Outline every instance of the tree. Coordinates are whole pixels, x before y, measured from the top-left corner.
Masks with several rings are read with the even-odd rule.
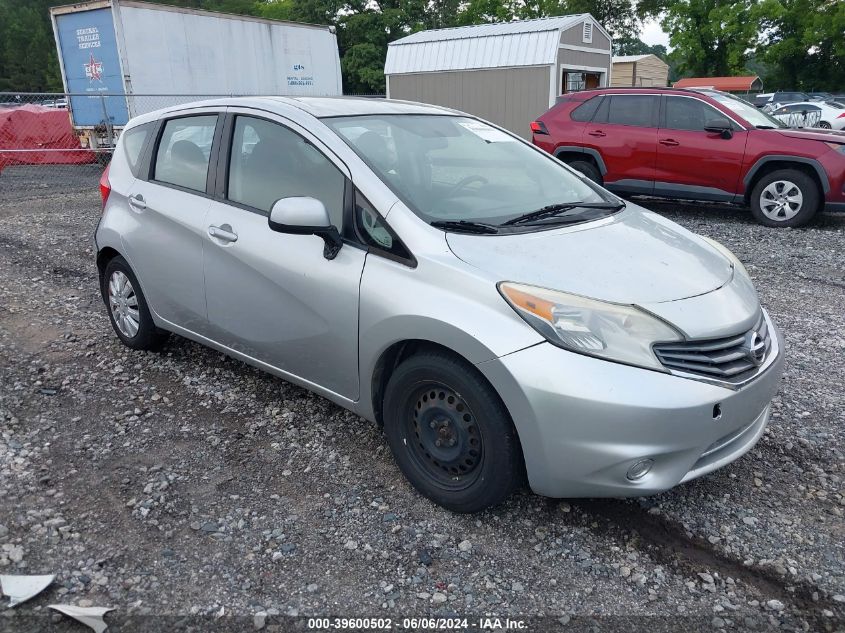
[[[748,53],[753,46],[758,35],[758,26],[753,19],[753,9],[757,0],[669,0],[662,23],[663,29],[670,34],[670,43],[674,50],[670,56],[677,64],[680,71],[687,75],[704,77],[709,76],[729,76],[744,72]]]
[[[14,0],[0,0],[0,90],[8,90],[24,92],[59,91],[62,87],[54,41],[48,15],[48,7],[61,2],[51,2],[47,0],[32,0],[27,3],[21,3]]]
[[[667,48],[663,44],[649,45],[637,37],[627,36],[618,39],[614,41],[615,51],[618,55],[636,55],[653,54],[665,61],[668,54]]]
[[[769,70],[764,77],[766,84],[774,88],[786,89],[827,90],[840,91],[845,84],[845,2],[818,0],[763,0],[756,9],[755,16],[763,34],[756,46],[756,59],[766,64]]]

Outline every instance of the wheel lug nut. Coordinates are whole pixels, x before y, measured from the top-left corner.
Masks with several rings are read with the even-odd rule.
[[[431,429],[435,429],[436,428],[436,424],[435,421],[431,421],[430,423],[430,427]]]
[[[443,444],[441,444],[441,439],[440,441],[439,439],[435,441],[435,445],[438,447],[439,447]]]

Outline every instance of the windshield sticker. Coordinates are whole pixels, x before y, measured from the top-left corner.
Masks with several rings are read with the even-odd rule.
[[[459,125],[478,136],[485,141],[489,143],[496,142],[515,142],[516,139],[502,131],[479,121],[460,121]]]

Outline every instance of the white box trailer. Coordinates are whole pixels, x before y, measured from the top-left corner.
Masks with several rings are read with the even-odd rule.
[[[193,100],[203,95],[258,95],[331,96],[342,94],[341,69],[334,27],[287,22],[155,4],[133,0],[91,0],[71,5],[52,7],[50,12],[65,91],[71,94],[68,105],[72,124],[92,145],[111,144],[115,134],[131,117],[163,107]]]

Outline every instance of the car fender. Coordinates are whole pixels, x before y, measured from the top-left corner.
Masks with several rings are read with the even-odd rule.
[[[581,153],[586,154],[594,158],[602,176],[606,175],[607,169],[604,161],[600,153],[596,149],[577,146],[563,145],[556,147],[554,153],[555,157],[559,157],[559,154],[571,152],[574,153]]]
[[[756,160],[746,173],[743,179],[743,184],[747,191],[757,172],[766,164],[774,161],[781,162],[788,162],[805,164],[810,166],[814,169],[818,176],[822,186],[825,196],[830,190],[830,186],[828,176],[821,164],[815,159],[800,156],[775,154],[763,156]]]
[[[448,349],[474,365],[499,357],[538,343],[545,340],[518,316],[499,294],[494,279],[477,279],[476,271],[451,255],[440,261],[421,257],[418,267],[410,274],[410,269],[397,262],[370,254],[361,280],[359,334],[359,371],[362,388],[356,412],[370,420],[376,420],[373,390],[365,387],[372,384],[379,364],[392,347],[405,342],[426,342]]]

